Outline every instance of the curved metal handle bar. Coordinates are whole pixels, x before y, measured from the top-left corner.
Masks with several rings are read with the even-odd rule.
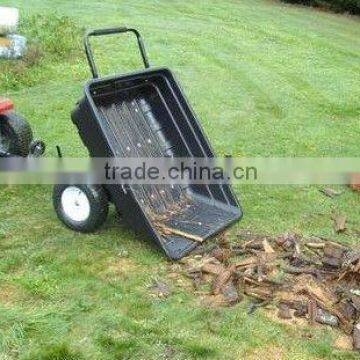
[[[138,45],[140,52],[145,68],[149,68],[150,66],[143,41],[141,35],[137,30],[133,28],[120,27],[118,28],[112,28],[92,30],[89,31],[85,34],[84,41],[85,50],[87,58],[93,77],[94,78],[98,78],[99,76],[98,70],[96,66],[94,58],[92,49],[90,43],[90,37],[95,36],[102,36],[130,32],[134,33],[137,38]]]

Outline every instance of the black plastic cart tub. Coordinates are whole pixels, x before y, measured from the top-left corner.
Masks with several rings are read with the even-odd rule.
[[[140,34],[134,29],[119,28],[91,31],[85,36],[85,46],[88,59],[94,78],[85,85],[85,96],[77,105],[72,114],[72,120],[76,125],[82,140],[92,157],[214,157],[214,153],[199,123],[186,98],[171,71],[165,68],[150,68]],[[179,259],[197,246],[199,242],[177,234],[185,233],[206,239],[221,231],[241,217],[242,213],[238,202],[229,185],[190,185],[186,187],[179,185],[130,185],[126,187],[112,184],[104,185],[112,201],[125,220],[136,229],[145,230],[160,246],[171,259]],[[147,69],[124,75],[99,78],[89,43],[89,37],[119,33],[130,32],[136,34],[141,56]],[[165,228],[177,229],[176,234],[165,234],[158,225],[160,218]]]

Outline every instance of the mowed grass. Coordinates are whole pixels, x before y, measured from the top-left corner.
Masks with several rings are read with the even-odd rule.
[[[136,235],[120,222],[113,209],[105,226],[95,234],[81,235],[65,229],[57,220],[51,206],[51,188],[38,186],[2,186],[0,193],[0,359],[197,359],[201,358],[230,359],[287,359],[356,358],[356,354],[333,349],[332,343],[339,334],[326,328],[291,327],[272,320],[262,310],[247,316],[248,303],[245,301],[230,309],[207,309],[202,307],[195,296],[167,276],[170,262],[143,236]],[[165,1],[115,1],[4,0],[1,4],[18,6],[24,16],[57,14],[69,16],[79,29],[121,25],[136,26],[144,35],[152,66],[169,66],[176,73],[218,154],[232,154],[236,156],[309,156],[358,157],[360,149],[360,26],[359,19],[280,4],[274,1]],[[287,231],[324,236],[349,243],[355,243],[359,240],[352,234],[335,235],[332,229],[332,213],[347,214],[349,229],[360,229],[360,197],[345,187],[336,187],[345,192],[335,199],[324,197],[315,186],[302,187],[266,186],[236,186],[245,214],[245,218],[231,229],[233,238],[240,229],[248,228],[255,232],[278,234]],[[55,145],[59,144],[66,156],[86,156],[85,151],[70,120],[70,112],[82,93],[82,84],[90,76],[84,56],[77,52],[62,59],[44,59],[26,74],[31,86],[24,85],[21,79],[1,82],[0,90],[13,98],[19,111],[30,120],[37,136],[46,140],[49,156],[55,156]],[[124,72],[142,66],[132,38],[96,42],[97,58],[104,73]],[[173,292],[167,299],[158,300],[149,294],[148,287],[154,279],[166,279],[172,284]]]

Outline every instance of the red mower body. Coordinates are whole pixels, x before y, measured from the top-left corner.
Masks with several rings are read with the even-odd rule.
[[[4,114],[11,110],[13,110],[14,106],[13,102],[9,99],[0,97],[0,115]]]

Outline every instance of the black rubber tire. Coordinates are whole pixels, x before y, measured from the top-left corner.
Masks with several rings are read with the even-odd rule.
[[[53,205],[59,220],[69,228],[75,231],[85,233],[93,232],[103,225],[107,218],[109,209],[109,204],[108,197],[104,188],[100,185],[61,185],[59,184],[54,186],[53,191]],[[87,219],[83,221],[76,221],[68,216],[64,211],[61,200],[63,192],[68,188],[73,186],[78,188],[84,192],[90,204],[90,213]]]
[[[33,137],[32,131],[30,125],[24,118],[17,114],[13,112],[9,112],[3,115],[0,115],[0,130],[1,136],[6,137],[9,141],[9,148],[5,150],[11,154],[24,157],[28,156],[30,149],[30,145],[32,141]]]

